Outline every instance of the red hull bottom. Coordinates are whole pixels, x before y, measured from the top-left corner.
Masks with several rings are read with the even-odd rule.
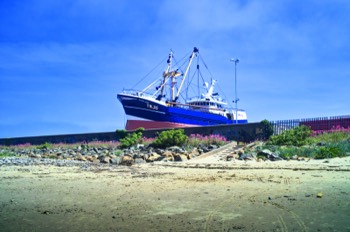
[[[125,129],[128,130],[134,130],[141,127],[145,129],[160,129],[177,128],[190,127],[194,127],[197,125],[184,124],[168,122],[154,121],[136,120],[127,120],[126,127]]]

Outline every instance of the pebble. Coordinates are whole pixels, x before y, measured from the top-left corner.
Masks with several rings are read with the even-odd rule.
[[[323,193],[319,192],[318,194],[317,192],[317,198],[322,198],[323,197]]]
[[[10,157],[7,157],[0,159],[0,167],[5,166],[18,166],[39,165],[53,165],[61,167],[67,167],[78,166],[82,168],[87,168],[91,166],[93,164],[87,162],[74,160],[66,160],[42,158],[32,158]]]

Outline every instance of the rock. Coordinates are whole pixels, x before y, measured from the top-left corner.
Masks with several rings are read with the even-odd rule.
[[[283,160],[281,157],[280,158],[278,154],[276,154],[272,153],[272,154],[268,156],[268,159],[272,161]]]
[[[323,193],[322,192],[318,192],[320,193],[317,193],[316,197],[318,198],[322,198],[323,197]]]
[[[213,150],[213,149],[217,149],[219,147],[217,145],[213,144],[212,144],[208,146],[208,149]]]
[[[141,158],[137,158],[134,160],[135,164],[140,164],[145,163],[147,162],[143,159]]]
[[[187,161],[188,159],[186,155],[180,154],[175,154],[174,156],[174,160],[177,161]]]
[[[187,155],[188,160],[193,159],[197,157],[198,156],[192,153],[190,153],[188,154]]]
[[[122,163],[122,158],[120,157],[115,157],[110,159],[110,163],[118,165]]]
[[[124,155],[124,156],[121,157],[122,160],[120,164],[124,165],[128,165],[128,166],[133,164],[134,160],[132,157]]]
[[[163,152],[162,155],[168,157],[169,156],[173,156],[173,152],[169,150],[167,150]],[[174,153],[176,153],[175,151]]]
[[[140,153],[136,153],[133,155],[133,159],[140,159],[141,158],[141,154]]]
[[[117,155],[110,155],[108,156],[112,159],[117,157]]]
[[[201,154],[198,149],[199,148],[194,148],[190,151],[189,155],[196,157],[200,155]]]
[[[98,158],[94,157],[92,158],[92,162],[96,164],[100,163],[100,160]]]
[[[268,156],[272,155],[272,151],[271,151],[267,149],[262,149],[264,150],[259,151],[257,155],[260,156],[264,156],[268,158]]]
[[[165,157],[165,159],[169,161],[173,161],[174,160],[174,156],[172,151],[167,150],[163,152],[165,153],[161,154]]]
[[[39,154],[35,154],[31,157],[36,158],[42,158],[42,155]]]
[[[172,151],[174,153],[185,153],[185,150],[182,148],[177,146],[173,146],[166,149],[169,151]]]
[[[149,162],[159,161],[160,160],[162,156],[157,153],[153,152],[148,158],[146,161]]]
[[[145,145],[143,144],[137,144],[136,147],[138,149],[144,149]]]
[[[239,159],[242,160],[253,160],[256,158],[251,154],[243,154],[241,155],[240,155]]]
[[[103,162],[101,163],[110,163],[110,159],[112,159],[108,156],[103,156],[105,157],[101,160],[99,160]]]

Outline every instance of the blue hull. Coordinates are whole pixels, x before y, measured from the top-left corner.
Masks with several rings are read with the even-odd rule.
[[[230,120],[225,117],[224,116],[212,113],[196,111],[179,106],[168,106],[160,104],[154,101],[149,100],[135,96],[118,94],[118,99],[122,104],[126,115],[132,116],[143,119],[151,121],[162,122],[167,122],[179,124],[194,125],[204,126],[213,125],[224,124],[247,123],[247,120]]]

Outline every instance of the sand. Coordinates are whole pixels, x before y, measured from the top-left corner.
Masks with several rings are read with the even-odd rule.
[[[93,166],[85,171],[79,167],[33,166],[0,166],[0,231],[350,231],[350,157],[316,161],[293,161],[259,162],[251,161],[213,162],[212,158],[178,163],[155,163],[129,166]]]

